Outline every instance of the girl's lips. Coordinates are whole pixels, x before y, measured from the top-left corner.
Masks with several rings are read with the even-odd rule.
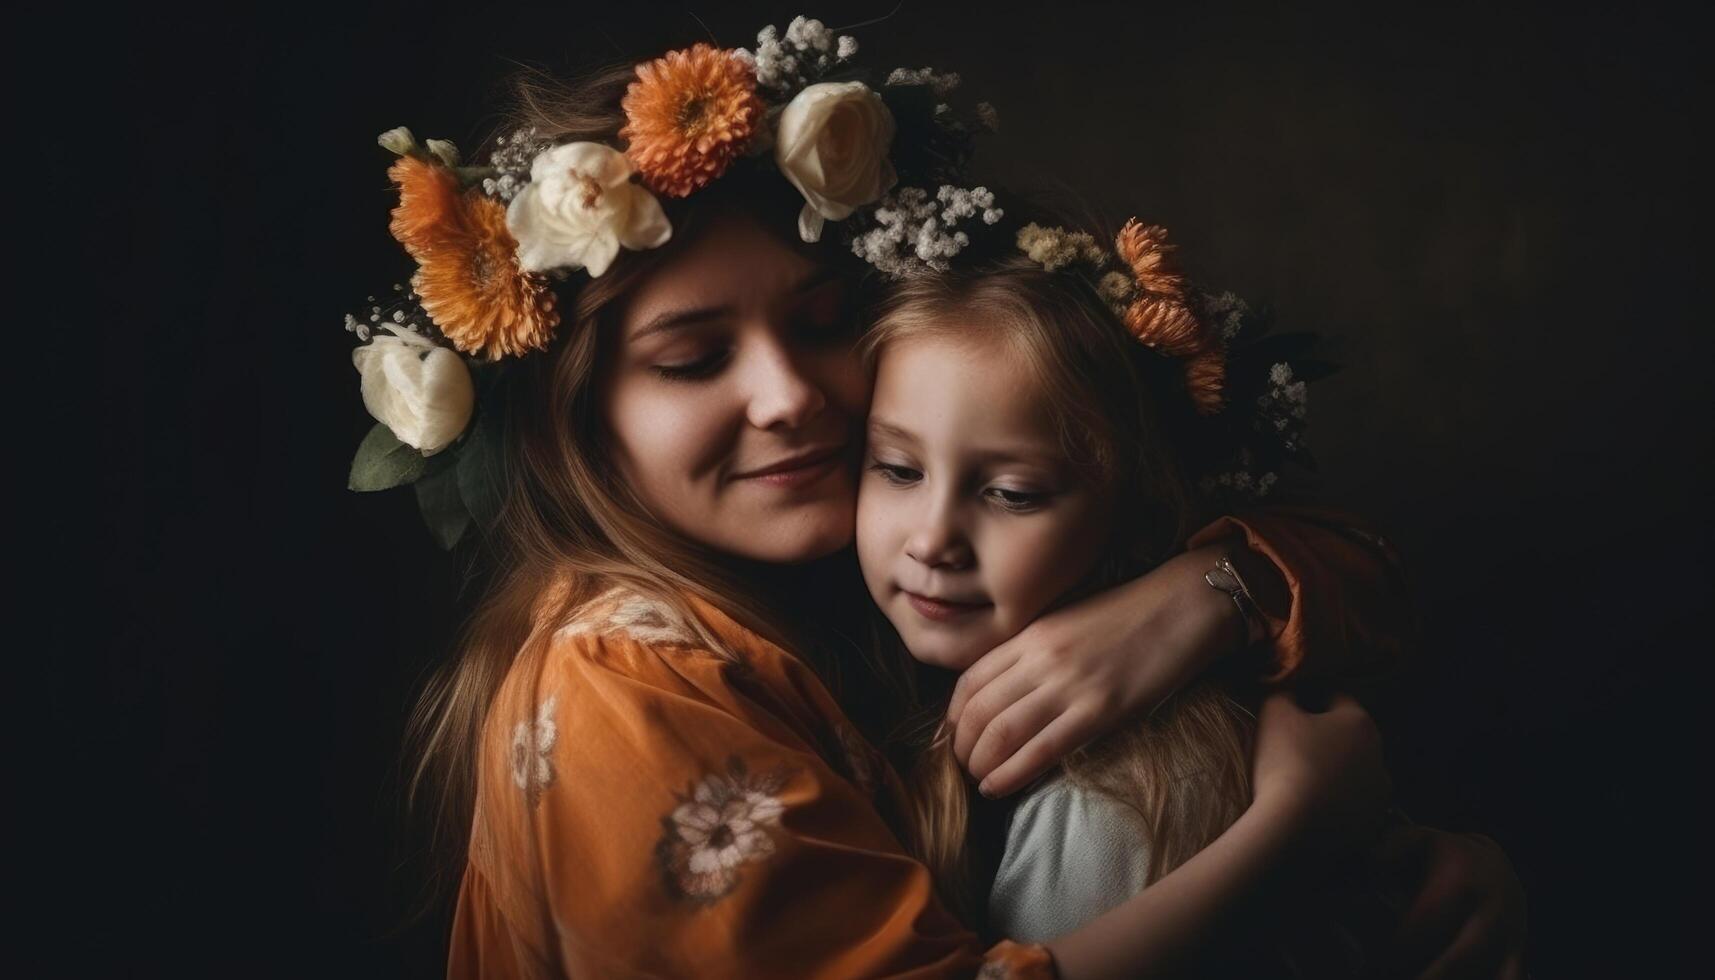
[[[901,589],[908,602],[916,612],[928,619],[939,622],[950,621],[989,607],[991,603],[974,603],[952,602],[923,596]]]

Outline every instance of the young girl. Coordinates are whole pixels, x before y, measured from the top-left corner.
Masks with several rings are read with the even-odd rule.
[[[1182,548],[1198,514],[1176,446],[1201,418],[1222,409],[1224,354],[1214,328],[1199,321],[1158,229],[1132,223],[1116,238],[1117,259],[1087,236],[1029,224],[1018,234],[1019,251],[899,285],[885,303],[868,343],[877,368],[858,511],[857,544],[867,588],[913,657],[922,664],[959,672],[1053,607],[1148,569]],[[1018,803],[1009,819],[999,860],[980,861],[965,782],[950,738],[939,738],[913,765],[916,846],[950,902],[1008,937],[1039,943],[1079,928],[1155,882],[1214,840],[1249,806],[1253,714],[1220,683],[1205,681],[1179,693],[1146,720],[1077,751]],[[1247,602],[1241,573],[1225,563],[1210,582]],[[1026,698],[1010,719],[1021,724],[1031,709]]]

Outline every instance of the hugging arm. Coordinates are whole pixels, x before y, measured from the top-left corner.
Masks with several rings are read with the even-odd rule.
[[[1302,677],[1349,679],[1379,672],[1395,663],[1415,629],[1399,563],[1391,548],[1354,518],[1327,508],[1281,505],[1222,518],[1191,537],[1188,550],[1141,577],[1044,616],[963,672],[948,708],[956,753],[987,794],[1001,797],[1021,788],[1068,754],[1137,711],[1152,708],[1219,661],[1248,649],[1247,625],[1232,600],[1203,579],[1221,556],[1233,558],[1266,620],[1265,638],[1255,649],[1257,677],[1275,684]]]
[[[1318,862],[1304,859],[1328,854],[1369,838],[1381,818],[1387,792],[1387,777],[1381,765],[1379,738],[1367,714],[1351,698],[1337,697],[1325,712],[1311,713],[1298,708],[1287,694],[1267,698],[1259,715],[1253,765],[1254,800],[1249,808],[1219,838],[1149,888],[1077,930],[1047,942],[1061,977],[1081,979],[1178,975],[1191,966],[1239,910],[1292,881]]]

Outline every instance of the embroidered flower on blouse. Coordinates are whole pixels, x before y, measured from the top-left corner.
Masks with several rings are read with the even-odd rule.
[[[519,721],[514,728],[510,754],[510,764],[514,782],[524,792],[529,803],[533,806],[540,797],[542,790],[552,783],[554,772],[549,756],[557,737],[557,727],[553,716],[558,697],[551,696],[540,705],[535,721]]]
[[[573,621],[559,630],[559,636],[596,635],[621,635],[643,644],[681,646],[695,646],[699,642],[694,633],[669,606],[663,603],[622,588],[614,588],[602,594],[582,608]]]
[[[670,895],[708,905],[729,894],[739,882],[744,865],[768,858],[775,850],[773,835],[785,806],[776,795],[785,782],[784,772],[753,776],[740,758],[730,758],[725,773],[710,773],[681,797],[681,803],[662,819],[663,833],[656,849],[656,859]]]

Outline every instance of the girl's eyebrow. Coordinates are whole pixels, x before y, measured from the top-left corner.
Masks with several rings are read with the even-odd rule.
[[[872,434],[890,437],[898,440],[915,444],[919,441],[917,436],[909,431],[897,425],[884,420],[872,417],[868,423]]]
[[[713,321],[733,314],[735,307],[731,304],[725,304],[667,310],[652,317],[627,339],[634,341],[655,333]],[[838,279],[837,271],[829,267],[819,267],[810,271],[788,288],[787,293],[796,296],[811,292]]]

